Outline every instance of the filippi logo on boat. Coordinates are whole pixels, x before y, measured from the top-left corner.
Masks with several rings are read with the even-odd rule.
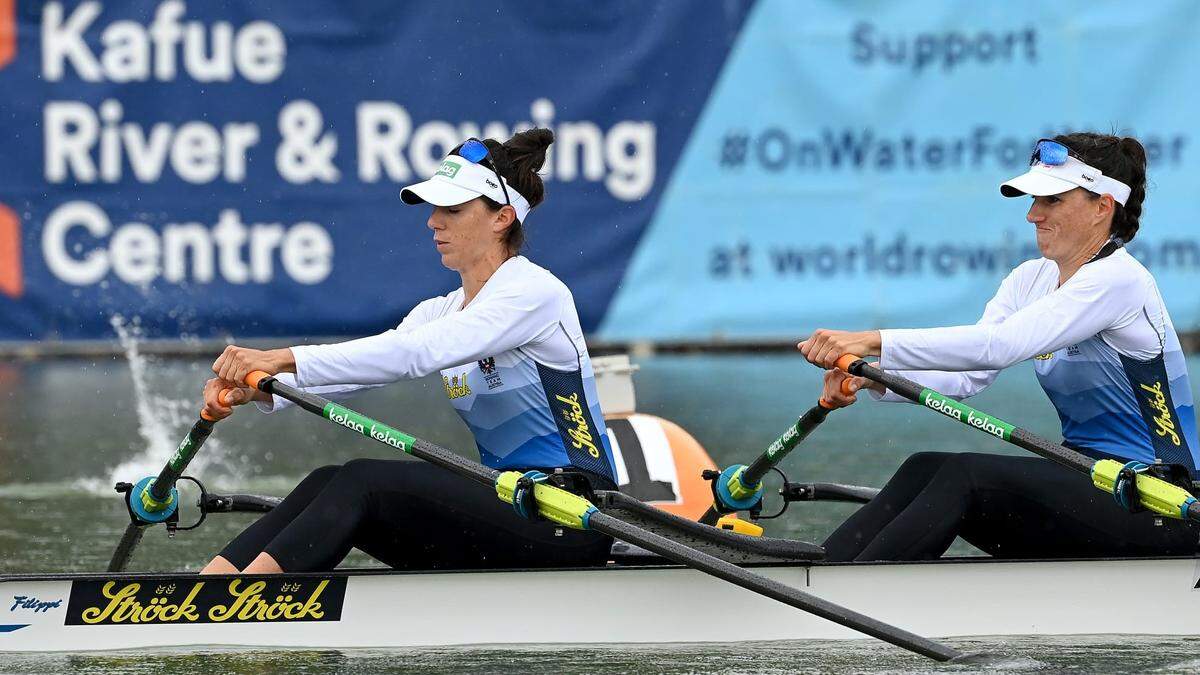
[[[12,604],[10,607],[10,612],[17,612],[18,610],[27,611],[34,613],[46,613],[51,609],[55,609],[61,607],[63,600],[60,598],[52,600],[45,600],[34,596],[14,595]]]
[[[346,586],[346,577],[320,578],[280,578],[269,579],[238,578],[231,581],[210,582],[186,580],[143,583],[120,580],[82,580],[73,582],[65,621],[65,625],[123,625],[146,624],[340,621]]]

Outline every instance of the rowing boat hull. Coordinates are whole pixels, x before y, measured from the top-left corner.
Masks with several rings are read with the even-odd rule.
[[[602,569],[572,570],[402,573],[367,570],[254,579],[190,575],[80,575],[0,576],[0,651],[83,651],[198,645],[348,648],[484,644],[693,642],[856,638],[857,633],[688,569],[669,566],[614,566]],[[1200,635],[1200,623],[1179,619],[1200,614],[1197,558],[1065,561],[1002,561],[965,559],[914,563],[759,566],[757,572],[900,627],[928,636],[1114,634]],[[1122,602],[1133,597],[1123,591],[1137,587],[1136,601]]]

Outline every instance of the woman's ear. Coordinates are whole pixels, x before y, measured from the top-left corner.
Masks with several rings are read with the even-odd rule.
[[[1115,211],[1115,200],[1113,196],[1109,194],[1102,194],[1097,201],[1097,221],[1103,221],[1112,217]]]
[[[516,219],[515,209],[509,205],[505,205],[498,211],[494,213],[492,229],[494,233],[501,234],[514,224]]]

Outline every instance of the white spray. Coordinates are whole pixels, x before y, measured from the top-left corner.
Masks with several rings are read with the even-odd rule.
[[[138,317],[127,320],[122,315],[114,315],[110,321],[128,362],[132,381],[139,442],[131,443],[132,456],[112,469],[107,478],[81,480],[79,486],[94,492],[109,494],[116,481],[135,482],[146,476],[157,475],[196,420],[201,403],[198,388],[196,396],[183,399],[175,399],[152,391],[149,384],[148,368],[153,362],[139,351],[139,343],[143,334]],[[191,475],[203,474],[206,468],[221,464],[225,458],[220,441],[211,436],[189,466],[187,473]]]

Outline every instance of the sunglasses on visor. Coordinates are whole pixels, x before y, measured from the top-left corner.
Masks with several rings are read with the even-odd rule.
[[[1064,144],[1048,139],[1041,139],[1037,143],[1030,159],[1030,165],[1040,162],[1047,165],[1054,166],[1059,166],[1066,163],[1067,159],[1070,154],[1070,150]]]
[[[512,204],[504,181],[498,169],[497,162],[486,145],[478,139],[470,138],[461,145],[454,153],[470,162],[490,168],[496,176],[505,196],[505,204],[511,206]]]

